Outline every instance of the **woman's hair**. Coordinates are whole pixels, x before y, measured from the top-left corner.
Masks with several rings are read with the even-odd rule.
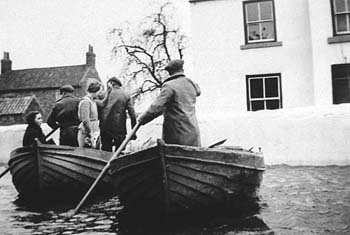
[[[94,82],[91,82],[88,86],[87,91],[90,93],[94,93],[100,90],[101,86],[102,85],[98,82],[92,81]]]
[[[27,124],[32,125],[30,124],[35,124],[34,122],[34,118],[35,119],[37,114],[41,114],[40,113],[39,111],[32,111],[26,116],[26,120]]]

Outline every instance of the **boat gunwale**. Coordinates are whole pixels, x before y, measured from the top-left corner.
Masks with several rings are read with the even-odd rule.
[[[256,167],[244,165],[239,164],[235,163],[228,163],[221,161],[212,160],[204,159],[200,159],[196,158],[188,157],[177,156],[169,154],[167,154],[166,153],[165,158],[174,159],[186,160],[198,162],[215,164],[220,165],[237,167],[238,168],[249,169],[247,170],[265,171],[266,169],[266,167]]]

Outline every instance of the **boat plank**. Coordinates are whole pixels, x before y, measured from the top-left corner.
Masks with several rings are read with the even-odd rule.
[[[248,152],[227,150],[221,150],[213,148],[213,149],[193,147],[189,146],[172,145],[168,145],[165,149],[165,153],[166,157],[176,157],[180,158],[183,157],[197,159],[204,161],[206,160],[213,161],[223,162],[227,164],[239,164],[240,166],[251,167],[257,169],[261,168],[261,170],[264,170],[264,159],[256,154]]]

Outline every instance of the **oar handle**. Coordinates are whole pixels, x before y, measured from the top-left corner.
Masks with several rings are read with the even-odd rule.
[[[10,168],[8,167],[5,171],[0,174],[0,178],[2,178],[8,171],[9,173]]]
[[[121,152],[126,146],[127,144],[130,140],[136,133],[140,126],[140,123],[137,123],[132,130],[127,136],[125,139],[114,154],[112,156],[103,169],[92,185],[82,199],[77,206],[74,211],[74,215],[78,213],[83,204],[90,194],[95,187],[98,183],[103,177],[109,168],[110,166],[111,161],[118,157]]]
[[[54,128],[56,129],[52,129],[45,137],[45,140],[53,134],[58,128]]]
[[[119,156],[121,152],[126,146],[130,140],[136,133],[140,126],[140,123],[137,123],[131,131],[126,137],[120,146],[115,153],[114,153],[109,161],[111,161]]]

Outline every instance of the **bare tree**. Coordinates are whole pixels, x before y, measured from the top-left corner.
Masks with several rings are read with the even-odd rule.
[[[109,35],[113,43],[113,47],[112,52],[114,57],[116,57],[119,63],[123,63],[120,75],[126,83],[134,89],[131,95],[135,98],[139,98],[141,94],[152,91],[161,87],[166,75],[162,69],[170,60],[177,58],[182,58],[187,38],[181,31],[179,26],[174,18],[175,7],[172,3],[168,2],[160,6],[157,12],[146,17],[138,24],[133,28],[129,22],[125,22],[118,27],[111,30]]]

